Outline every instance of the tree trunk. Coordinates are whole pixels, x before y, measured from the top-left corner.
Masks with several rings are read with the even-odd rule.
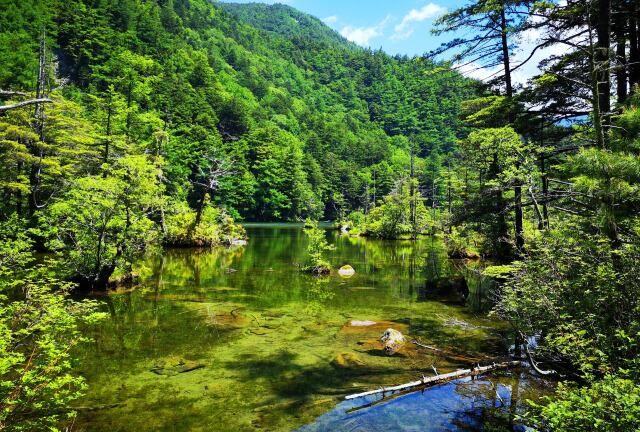
[[[0,112],[7,111],[31,105],[40,105],[44,103],[53,103],[52,99],[42,97],[44,98],[40,98],[23,101],[12,104],[4,105],[0,106]]]
[[[203,212],[206,204],[207,198],[207,194],[206,190],[204,190],[200,199],[198,203],[198,206],[196,210],[196,215],[194,224],[193,229],[200,225],[202,218]]]
[[[39,142],[44,144],[45,138],[45,125],[44,102],[48,99],[45,97],[46,73],[46,33],[44,29],[43,30],[40,43],[39,60],[39,70],[35,103],[36,107],[34,115],[36,126],[36,131],[39,137]],[[29,178],[30,184],[29,207],[29,215],[33,217],[38,207],[38,196],[41,179],[40,175],[42,167],[42,160],[44,156],[43,146],[37,144],[32,147],[32,154],[37,160],[31,164]]]
[[[627,69],[626,46],[626,16],[623,3],[619,1],[616,5],[614,28],[616,39],[616,73],[616,86],[617,100],[618,104],[624,103],[627,97]]]
[[[524,252],[524,238],[523,219],[522,196],[522,186],[520,180],[516,178],[516,183],[514,187],[514,199],[515,221],[515,232],[516,248],[519,253]],[[520,168],[520,164],[518,161],[516,164],[516,169],[519,170]]]
[[[548,187],[549,186],[548,175],[546,171],[545,162],[545,157],[546,156],[542,155],[540,161],[542,177],[542,187],[543,195],[542,212],[543,216],[544,226],[547,230],[549,227],[548,201],[548,196],[549,192]]]
[[[417,239],[416,214],[415,187],[414,182],[415,175],[414,170],[414,145],[412,141],[411,146],[410,171],[410,221],[412,232],[412,239]]]
[[[511,105],[513,95],[512,80],[510,66],[510,58],[507,34],[508,29],[504,4],[500,11],[501,17],[501,42],[502,46],[506,96],[509,100],[508,115],[508,121],[511,126],[515,119],[513,108]],[[515,218],[514,222],[515,228],[515,238],[516,248],[519,253],[524,252],[523,208],[522,210],[522,187],[520,179],[516,179],[514,187],[514,200]],[[518,169],[520,165],[518,161],[516,168]]]
[[[636,85],[640,84],[640,50],[638,32],[638,14],[640,11],[637,4],[637,1],[631,0],[629,3],[629,13],[628,15],[629,19],[628,28],[629,50],[629,87],[632,94],[633,94]]]
[[[604,125],[602,111],[600,107],[601,100],[599,92],[600,91],[599,82],[598,64],[597,61],[598,53],[592,51],[589,56],[589,73],[592,96],[591,104],[592,103],[594,134],[595,132],[597,146],[602,149],[606,148],[607,142],[605,135]],[[592,29],[589,27],[589,38],[590,46],[593,47]]]
[[[598,5],[598,13],[596,19],[597,47],[595,55],[596,63],[597,90],[598,106],[602,120],[604,140],[605,147],[607,145],[608,139],[607,140],[610,124],[611,108],[610,91],[611,87],[610,80],[610,75],[611,15],[611,0],[599,0]]]
[[[106,129],[106,137],[104,151],[104,158],[103,160],[105,164],[108,163],[109,154],[110,150],[111,132],[111,128],[112,106],[112,99],[113,95],[110,92],[107,110]]]
[[[505,93],[507,98],[511,99],[513,95],[510,66],[510,59],[507,35],[507,28],[506,13],[503,5],[501,9],[501,39],[503,58],[503,62],[505,82]],[[510,106],[509,109],[509,123],[513,123],[513,113]]]
[[[448,214],[448,231],[450,235],[452,232],[452,195],[451,172],[451,163],[450,158],[447,161],[448,178],[447,187]]]

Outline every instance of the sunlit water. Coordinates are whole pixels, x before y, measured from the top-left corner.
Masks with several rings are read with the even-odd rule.
[[[80,415],[73,428],[82,431],[288,431],[359,431],[522,430],[513,420],[525,405],[524,400],[548,392],[551,385],[533,377],[525,370],[503,372],[475,380],[466,379],[381,401],[381,396],[344,401],[348,394],[413,380],[434,371],[447,372],[504,356],[507,352],[507,326],[485,316],[489,306],[486,283],[464,265],[447,259],[439,242],[428,237],[417,241],[379,241],[340,236],[334,230],[326,233],[337,249],[327,255],[334,266],[353,265],[357,274],[345,279],[336,273],[322,279],[301,273],[298,269],[305,259],[306,240],[301,225],[248,225],[249,245],[208,250],[173,249],[139,263],[143,281],[137,288],[100,297],[111,318],[94,331],[94,341],[81,353],[79,365],[89,384],[87,397],[77,403]],[[396,328],[411,338],[443,350],[439,352],[419,348],[410,343],[395,356],[385,356],[377,340],[386,327]],[[351,320],[376,321],[372,326],[352,326]]]

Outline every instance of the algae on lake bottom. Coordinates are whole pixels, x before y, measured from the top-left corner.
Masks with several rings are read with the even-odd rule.
[[[445,257],[440,244],[431,240],[389,242],[347,238],[328,233],[337,248],[329,258],[334,267],[349,263],[357,270],[354,276],[346,280],[335,274],[320,279],[297,271],[296,264],[304,261],[305,239],[299,225],[248,226],[250,240],[247,246],[232,249],[190,250],[168,250],[162,258],[152,257],[139,265],[149,273],[138,289],[109,295],[103,300],[112,317],[93,333],[95,341],[81,353],[80,368],[88,379],[89,391],[80,405],[108,408],[81,411],[76,425],[80,431],[137,431],[290,430],[305,426],[305,430],[347,430],[353,419],[345,412],[356,405],[342,403],[344,395],[370,388],[407,381],[432,372],[432,365],[443,373],[506,352],[505,323],[492,321],[474,307],[442,302],[423,294],[432,281],[460,275],[460,268]],[[410,343],[394,356],[385,356],[378,338],[387,327],[395,328],[410,337],[440,348],[443,352],[421,349]],[[485,380],[474,392],[484,394],[487,383],[498,387],[513,379],[509,374]],[[401,404],[394,409],[400,425],[411,421],[402,415],[417,416],[413,404],[408,415]],[[528,378],[522,392],[533,396],[544,383]],[[460,392],[459,388],[447,386],[437,392],[450,388],[449,397]],[[444,416],[447,407],[428,407]],[[470,298],[481,298],[470,283]],[[372,325],[352,325],[354,321],[373,321]],[[496,397],[482,395],[483,401]]]

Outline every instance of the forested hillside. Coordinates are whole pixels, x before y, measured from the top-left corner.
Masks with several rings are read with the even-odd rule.
[[[458,119],[460,101],[470,94],[468,83],[459,75],[423,59],[394,59],[383,53],[357,48],[315,19],[286,6],[218,5],[202,1],[42,1],[6,2],[6,13],[2,14],[3,47],[0,53],[3,65],[0,88],[34,92],[38,73],[38,48],[44,30],[46,37],[46,84],[42,93],[74,105],[76,120],[92,124],[83,131],[97,155],[94,162],[109,163],[128,153],[151,153],[162,157],[166,164],[163,182],[169,196],[185,199],[195,208],[205,172],[222,163],[234,175],[221,176],[210,198],[234,216],[254,220],[295,220],[306,217],[335,218],[348,211],[368,206],[375,193],[382,197],[409,167],[410,144],[420,156],[439,164],[440,154],[450,152],[463,129]],[[34,189],[15,165],[5,167],[6,181]],[[3,204],[5,213],[21,205],[23,198],[12,191]],[[39,194],[45,199],[54,189],[41,185]]]

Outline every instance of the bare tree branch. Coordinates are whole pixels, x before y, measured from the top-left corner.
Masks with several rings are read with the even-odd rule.
[[[55,102],[51,99],[47,98],[38,98],[40,99],[36,99],[24,101],[12,104],[0,106],[0,112],[2,112],[23,107],[25,106],[43,103],[51,103]]]

